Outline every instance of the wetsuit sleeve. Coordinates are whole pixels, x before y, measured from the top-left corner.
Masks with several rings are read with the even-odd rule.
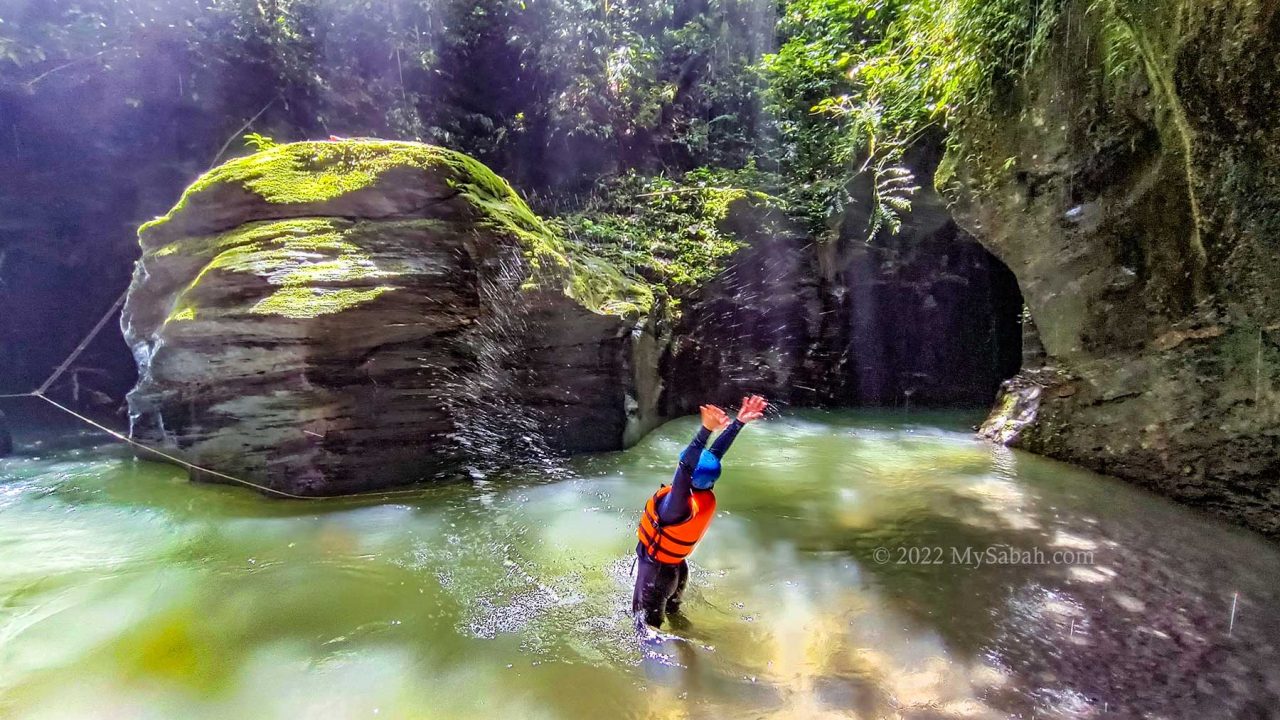
[[[678,465],[672,484],[672,490],[663,499],[658,508],[659,520],[663,525],[680,523],[688,518],[691,512],[692,475],[702,451],[710,435],[710,430],[700,426],[696,435],[680,456]]]
[[[718,458],[722,458],[732,444],[738,433],[745,425],[735,418],[730,424],[717,438],[710,449],[710,452]]]

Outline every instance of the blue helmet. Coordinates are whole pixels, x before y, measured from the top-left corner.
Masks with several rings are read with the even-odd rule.
[[[721,474],[721,461],[708,450],[703,449],[692,475],[692,487],[701,490],[711,489]]]

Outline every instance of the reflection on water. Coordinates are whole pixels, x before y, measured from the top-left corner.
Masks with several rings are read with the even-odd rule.
[[[944,416],[812,413],[750,427],[733,448],[718,488],[721,513],[694,558],[685,616],[645,643],[636,639],[628,613],[635,514],[658,483],[666,480],[694,422],[673,422],[630,451],[574,460],[574,479],[515,478],[434,488],[412,502],[281,503],[233,488],[188,485],[174,468],[125,460],[116,447],[0,462],[0,716],[44,718],[408,717],[423,718],[725,718],[1268,717],[1280,703],[1277,604],[1280,553],[1274,547],[1124,485],[1063,465],[975,442],[958,421]],[[991,548],[1043,552],[1045,565],[977,562]],[[1055,552],[1074,552],[1075,563],[1052,562]]]

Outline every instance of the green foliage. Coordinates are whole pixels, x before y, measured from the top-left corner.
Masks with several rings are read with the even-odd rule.
[[[770,28],[761,19],[759,0],[707,0],[697,3],[600,2],[596,0],[154,0],[29,1],[0,21],[0,85],[68,87],[110,78],[114,90],[121,77],[146,76],[118,100],[170,117],[170,106],[201,108],[215,130],[192,130],[207,148],[206,165],[226,138],[248,119],[256,118],[246,130],[291,139],[342,134],[428,141],[468,153],[529,189],[579,188],[583,178],[557,176],[543,157],[552,153],[574,153],[589,174],[665,166],[683,171],[702,163],[743,165],[760,135],[757,102],[759,79],[750,69]]]
[[[977,114],[983,113],[1031,62],[1056,22],[1055,0],[793,0],[787,3],[782,28],[785,40],[778,53],[764,57],[761,68],[770,81],[769,99],[798,168],[823,187],[826,212],[838,213],[850,199],[849,188],[860,175],[870,175],[873,191],[867,231],[870,238],[883,229],[896,232],[917,188],[903,162],[907,152],[933,125],[955,131]],[[951,142],[962,142],[962,135],[951,132]]]
[[[50,94],[54,108],[81,85],[98,83],[120,99],[118,127],[139,127],[137,149],[154,147],[149,118],[197,118],[206,125],[162,129],[189,140],[180,158],[157,160],[200,172],[228,139],[241,135],[256,154],[242,164],[226,164],[196,184],[267,163],[263,176],[242,183],[286,203],[315,201],[364,186],[379,174],[378,161],[362,162],[346,144],[307,146],[308,161],[270,139],[352,134],[425,140],[470,154],[555,205],[576,208],[556,229],[539,220],[496,174],[464,168],[459,178],[481,215],[519,237],[551,266],[566,267],[562,243],[576,244],[575,292],[645,304],[644,293],[691,286],[715,274],[737,243],[720,226],[729,203],[744,199],[771,202],[806,219],[815,235],[830,234],[855,198],[869,197],[866,234],[897,231],[917,189],[903,159],[922,132],[936,125],[955,128],[1021,70],[1052,23],[1054,0],[785,0],[777,32],[782,41],[776,53],[760,58],[776,32],[758,0],[706,0],[676,3],[582,0],[82,0],[29,4],[0,23],[0,87]],[[598,177],[619,177],[589,199],[581,198]],[[654,288],[625,289],[637,277]],[[297,163],[292,175],[272,162]]]
[[[475,156],[521,186],[572,206],[597,177],[628,172],[678,177],[700,166],[771,169],[741,186],[763,189],[809,221],[814,233],[827,233],[853,200],[870,187],[867,234],[897,229],[916,189],[902,158],[920,133],[936,123],[953,127],[1017,73],[1052,22],[1053,0],[785,0],[777,32],[783,42],[776,53],[760,58],[775,34],[772,14],[757,0],[708,0],[674,3],[574,0],[81,0],[27,4],[0,25],[0,87],[73,94],[77,85],[99,83],[120,101],[119,127],[140,128],[138,147],[153,148],[150,118],[199,118],[204,125],[160,129],[184,137],[182,158],[155,161],[180,163],[194,173],[204,169],[228,138],[243,134],[251,150],[270,150],[270,137],[323,137],[332,133],[425,140]],[[664,207],[665,194],[637,198],[654,209],[604,214],[637,216],[674,234],[679,217],[695,222],[690,239],[664,241],[671,258],[716,260],[719,242],[700,209]],[[697,273],[673,270],[682,283]]]
[[[757,42],[771,31],[757,20],[759,3],[752,0],[709,0],[699,3],[600,2],[596,0],[559,0],[550,4],[544,38],[536,53],[542,65],[556,68],[545,108],[553,142],[568,147],[590,147],[592,143],[617,153],[619,169],[641,168],[658,159],[683,171],[701,163],[743,166],[762,134],[756,104],[760,81],[751,68],[758,55]]]
[[[243,136],[246,146],[252,148],[255,152],[259,152],[273,148],[279,144],[273,139],[262,135],[258,133],[250,133]]]
[[[1118,6],[1111,0],[1093,0],[1088,12],[1098,18],[1101,30],[1103,70],[1105,79],[1114,86],[1132,76],[1134,72],[1141,69],[1141,55],[1132,28],[1118,12]]]
[[[776,206],[779,201],[761,191],[744,188],[744,174],[755,172],[699,168],[677,179],[641,176],[633,173],[616,180],[580,210],[559,219],[570,249],[584,250],[675,295],[710,279],[720,272],[726,259],[741,247],[741,241],[722,227],[733,204],[741,201]]]

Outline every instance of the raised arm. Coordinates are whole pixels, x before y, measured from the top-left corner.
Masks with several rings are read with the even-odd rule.
[[[722,431],[710,448],[710,452],[718,458],[722,458],[732,444],[738,432],[745,426],[739,419],[734,419],[724,431]]]
[[[748,423],[762,418],[768,402],[761,396],[754,395],[743,398],[741,408],[735,420],[717,437],[710,450],[717,458],[722,458],[733,442],[738,432]]]
[[[729,422],[728,416],[717,407],[708,405],[700,408],[702,424],[694,438],[680,455],[679,462],[672,484],[672,489],[661,502],[658,509],[659,519],[663,525],[680,523],[687,519],[691,513],[692,475],[701,454],[712,431],[724,428]]]

